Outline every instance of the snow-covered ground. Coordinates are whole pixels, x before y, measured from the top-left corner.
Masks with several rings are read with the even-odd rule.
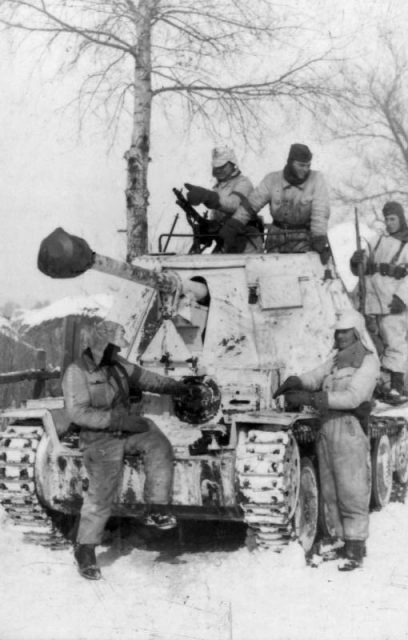
[[[306,567],[301,548],[294,542],[281,555],[270,552],[249,552],[243,547],[210,551],[208,547],[196,545],[195,550],[175,555],[178,545],[176,536],[170,536],[162,550],[147,542],[136,528],[121,539],[117,538],[109,545],[97,548],[104,579],[96,583],[81,578],[77,572],[70,549],[54,551],[24,543],[17,531],[3,515],[1,519],[0,547],[1,563],[0,594],[1,609],[0,640],[405,640],[408,636],[408,555],[407,550],[408,506],[392,502],[383,511],[372,513],[368,553],[364,568],[350,573],[338,573],[335,562],[328,562],[317,568]]]

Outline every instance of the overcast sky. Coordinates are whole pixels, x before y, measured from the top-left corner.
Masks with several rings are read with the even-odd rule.
[[[78,121],[72,109],[68,115],[60,108],[75,96],[78,80],[75,76],[58,82],[48,83],[50,61],[33,72],[33,60],[37,56],[28,46],[13,52],[4,37],[0,43],[0,109],[2,126],[0,164],[1,169],[0,192],[0,230],[2,241],[2,269],[0,273],[0,304],[12,299],[27,307],[40,300],[104,290],[106,282],[99,274],[88,274],[73,281],[53,281],[39,273],[36,267],[36,256],[41,239],[58,226],[85,237],[95,251],[120,258],[125,256],[125,234],[119,230],[125,228],[125,165],[123,154],[129,144],[130,131],[123,127],[113,149],[108,150],[103,122],[88,124],[79,138]],[[170,123],[154,111],[150,175],[151,206],[150,211],[150,237],[156,249],[158,234],[169,228],[176,212],[171,186],[181,187],[185,181],[211,185],[209,161],[210,151],[216,141],[199,128],[193,127],[188,138],[183,135],[177,112]],[[241,155],[241,169],[257,183],[268,171],[283,168],[290,142],[304,142],[310,145],[314,153],[313,168],[323,170],[332,183],[344,160],[341,154],[315,136],[305,120],[299,119],[290,131],[280,131],[266,141],[264,151],[259,154],[240,151],[240,141],[231,141]],[[342,0],[340,14],[338,4],[331,0],[320,2],[333,33],[345,28],[359,28],[363,7],[365,13],[369,9],[370,23],[361,24],[361,38],[375,50],[371,26],[379,16],[395,19],[402,9],[398,3],[385,0]],[[298,8],[308,5],[307,0],[297,0]]]

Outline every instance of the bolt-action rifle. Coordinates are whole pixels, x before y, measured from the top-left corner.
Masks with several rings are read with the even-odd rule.
[[[173,188],[173,192],[176,196],[176,204],[185,212],[187,220],[193,231],[193,245],[189,253],[201,252],[205,248],[211,246],[214,240],[216,243],[215,251],[219,251],[221,247],[222,243],[221,239],[217,236],[221,227],[220,223],[214,220],[209,220],[198,213],[194,207],[190,204],[180,189]]]
[[[365,272],[365,265],[359,262],[358,267],[359,293],[359,310],[362,315],[365,315],[365,301],[366,297]],[[358,210],[356,206],[354,210],[355,218],[356,246],[357,250],[361,251],[362,247],[361,242],[361,237],[359,223]]]

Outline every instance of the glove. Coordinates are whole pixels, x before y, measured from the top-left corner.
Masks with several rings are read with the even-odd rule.
[[[311,246],[312,250],[317,252],[320,256],[321,262],[323,265],[327,264],[330,257],[330,247],[328,241],[327,235],[320,235],[318,236],[311,236]]]
[[[398,296],[394,294],[392,298],[391,304],[389,306],[391,315],[392,314],[397,314],[401,313],[406,309],[406,305]]]
[[[111,410],[111,423],[108,430],[114,432],[118,432],[141,433],[146,432],[149,428],[149,424],[148,420],[139,415],[129,413],[128,410],[123,407],[117,407]]]
[[[188,191],[186,198],[191,205],[195,206],[202,203],[206,206],[212,209],[217,209],[220,205],[219,193],[206,189],[199,186],[192,185],[188,183],[185,183],[185,186]]]
[[[361,249],[360,250],[356,250],[353,254],[351,258],[351,262],[354,264],[363,264],[365,259],[365,251]]]
[[[287,391],[292,390],[296,390],[294,389],[301,390],[302,388],[302,384],[300,378],[297,376],[289,376],[278,388],[273,395],[274,400],[275,399]]]
[[[285,396],[285,400],[288,410],[294,410],[304,405],[310,406],[318,410],[321,415],[325,415],[328,410],[328,394],[326,391],[314,392],[299,390],[294,390],[286,392]]]
[[[201,402],[202,398],[202,392],[200,387],[196,385],[192,384],[188,384],[184,382],[179,382],[172,393],[176,401],[192,404],[196,402]]]
[[[289,409],[294,409],[299,407],[303,405],[314,406],[314,393],[309,391],[299,390],[292,390],[285,393],[285,400],[286,404]]]
[[[219,237],[223,242],[223,248],[225,253],[241,253],[244,251],[246,244],[246,226],[238,220],[231,217],[226,220],[219,232]]]
[[[356,250],[353,254],[350,260],[350,267],[351,271],[354,275],[358,275],[359,267],[360,264],[364,265],[365,259],[365,254],[364,250],[359,249],[361,250]]]
[[[175,398],[179,400],[183,400],[187,398],[190,394],[190,386],[183,382],[176,382],[174,386],[171,391],[171,395],[175,397]]]
[[[394,270],[394,274],[393,274],[395,279],[400,279],[404,278],[407,274],[407,270],[406,266],[400,265],[395,265]]]

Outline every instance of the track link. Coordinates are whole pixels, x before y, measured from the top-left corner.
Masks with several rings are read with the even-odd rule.
[[[299,488],[300,463],[297,445],[292,435],[286,431],[268,431],[252,429],[247,432],[240,432],[237,450],[237,472],[241,507],[244,512],[244,520],[248,526],[247,545],[250,549],[261,548],[280,551],[295,537],[292,521],[296,506]]]
[[[37,446],[44,432],[42,426],[32,425],[8,425],[0,434],[0,502],[9,517],[22,533],[25,541],[54,549],[68,548],[69,543],[57,528],[38,499],[35,486],[35,459]]]

